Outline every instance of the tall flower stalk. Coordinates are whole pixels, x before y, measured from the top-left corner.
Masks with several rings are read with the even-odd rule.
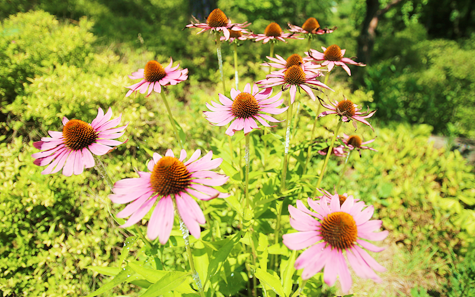
[[[238,67],[238,61],[237,48],[237,44],[236,41],[233,45],[234,55],[234,63],[235,77],[235,81],[236,89],[239,89],[239,84]]]
[[[162,92],[160,93],[167,110],[170,123],[171,123],[175,136],[180,145],[181,149],[184,149],[184,145],[181,139],[177,130],[175,121],[174,119],[170,108],[166,97],[165,92]]]
[[[335,190],[338,191],[340,184],[344,175],[346,171],[347,166],[349,162],[348,162],[352,152],[352,150],[350,150],[345,161],[343,169],[341,171],[339,179]]]
[[[220,74],[222,82],[223,88],[223,92],[226,93],[225,81],[224,77],[223,64],[222,57],[221,46],[220,33],[218,32],[216,32],[216,36],[217,52],[218,61]]]
[[[332,154],[335,141],[338,134],[340,128],[343,122],[344,121],[340,120],[339,121],[335,130],[333,137],[331,141],[331,144],[328,150],[328,152],[321,171],[316,187],[312,194],[312,197],[314,197],[319,188],[324,175],[327,164],[331,154]]]

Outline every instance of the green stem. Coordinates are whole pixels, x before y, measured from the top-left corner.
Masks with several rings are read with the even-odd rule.
[[[150,242],[145,237],[141,231],[137,224],[134,225],[134,226],[137,233],[147,247],[151,250],[152,250],[152,246]]]
[[[238,60],[237,49],[237,45],[238,44],[234,43],[234,62],[235,76],[236,90],[240,89],[239,88],[239,84],[238,69]]]
[[[245,178],[245,195],[246,207],[249,207],[250,209],[249,193],[248,189],[249,181],[250,158],[250,147],[249,149],[250,143],[250,134],[249,132],[246,136],[245,134],[245,161],[246,165]]]
[[[166,108],[168,112],[169,119],[175,134],[175,136],[179,143],[181,148],[184,149],[184,145],[179,135],[177,130],[175,121],[172,115],[171,110],[168,103],[164,90],[160,93],[163,100],[165,104]]]
[[[113,184],[112,180],[108,174],[106,169],[103,163],[98,156],[94,156],[95,163],[95,167],[96,169],[102,177],[103,177],[112,192]]]
[[[350,150],[347,157],[345,161],[345,163],[340,175],[339,180],[336,187],[336,191],[338,191],[339,187],[346,170],[350,156],[353,150]]]
[[[276,210],[277,208],[277,219],[276,224],[275,235],[274,244],[278,244],[279,242],[279,236],[281,224],[281,216],[283,205],[283,201],[277,201]],[[278,256],[277,254],[273,256],[270,265],[271,269],[274,269],[278,258]]]
[[[302,281],[301,285],[300,285],[298,290],[292,295],[292,297],[296,297],[300,295],[302,292],[306,284],[307,280],[302,280]]]
[[[332,154],[334,144],[339,130],[343,122],[344,121],[340,120],[339,121],[333,136],[330,147],[329,147],[325,161],[322,168],[320,176],[315,189],[312,194],[312,198],[313,197],[315,196],[318,189],[319,188],[324,175],[327,164],[331,154]]]
[[[310,51],[311,47],[311,38],[309,35],[308,38],[307,50]]]
[[[274,55],[274,44],[275,46],[274,42],[270,41],[270,57],[273,57]],[[271,65],[270,67],[269,65],[269,74],[271,73],[272,69]]]
[[[329,77],[330,72],[329,71],[325,77],[324,82],[325,85],[327,85],[327,84]]]
[[[290,121],[292,117],[292,114],[293,104],[291,103],[287,110],[286,128],[285,145],[284,157],[282,171],[281,188],[281,192],[285,191],[286,183],[287,164],[288,162],[288,155],[290,143]]]
[[[196,285],[197,286],[201,297],[205,297],[202,284],[200,277],[195,268],[194,263],[193,257],[189,240],[189,231],[177,211],[180,227],[185,244],[185,246],[188,257],[193,279]],[[176,198],[173,194],[172,198],[174,205],[175,209],[178,210],[176,200]]]
[[[227,93],[226,92],[225,81],[224,77],[223,64],[222,58],[221,47],[220,33],[218,31],[216,34],[217,52],[219,67],[219,69],[223,86],[223,94]]]
[[[311,140],[312,142],[315,136],[316,125],[318,121],[319,118],[318,117],[321,106],[321,104],[319,104],[317,110],[316,117],[314,121],[311,133]],[[305,175],[307,171],[308,165],[311,158],[312,145],[311,144],[308,148],[307,155],[306,163],[305,163],[303,171],[303,175]]]

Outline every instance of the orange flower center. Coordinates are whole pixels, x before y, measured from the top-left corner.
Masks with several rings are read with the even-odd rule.
[[[156,61],[153,60],[148,62],[147,63],[144,70],[144,76],[146,81],[151,82],[157,82],[166,76],[166,74],[165,70],[161,64]]]
[[[320,27],[319,23],[318,22],[315,18],[311,17],[312,18],[308,18],[303,25],[302,28],[303,29],[308,32],[312,32]]]
[[[282,32],[282,30],[280,26],[277,23],[273,22],[274,23],[270,23],[266,28],[264,33],[266,34],[264,35],[271,37],[271,36],[276,37],[277,37],[281,36]]]
[[[242,37],[242,32],[240,31],[230,30],[230,37],[233,38],[237,38]]]
[[[324,58],[329,61],[340,61],[343,56],[340,47],[337,45],[331,45],[325,50],[324,54]]]
[[[292,66],[296,65],[301,66],[299,65],[303,64],[303,60],[301,56],[297,54],[292,54],[286,61],[286,68],[290,68]]]
[[[356,110],[353,103],[349,100],[345,99],[341,101],[340,101],[337,106],[337,110],[338,114],[345,116],[351,117],[355,115],[356,114]]]
[[[352,147],[360,148],[362,144],[362,139],[360,137],[356,135],[353,135],[349,137],[347,142],[349,143],[347,144],[354,146]]]
[[[65,145],[69,148],[73,150],[80,150],[87,147],[95,142],[98,136],[96,132],[91,125],[83,121],[75,119],[71,119],[63,128],[63,136]]]
[[[296,65],[289,67],[285,72],[284,81],[289,84],[298,85],[304,83],[306,79],[306,76],[304,72],[301,68],[300,66]]]
[[[340,206],[343,205],[343,204],[346,200],[348,198],[343,195],[337,195],[339,196]]]
[[[185,190],[190,184],[190,177],[191,175],[185,165],[181,161],[174,157],[169,156],[165,156],[160,159],[155,165],[152,172],[151,177],[151,184],[154,192],[162,196],[167,196],[171,194],[177,194]]]
[[[345,250],[351,248],[355,243],[357,239],[357,228],[356,223],[352,215],[344,212],[335,212],[328,215],[322,222],[320,231],[324,241],[328,243],[332,248],[336,248],[340,250]]]
[[[259,107],[258,103],[254,96],[248,93],[241,92],[235,99],[232,105],[231,111],[235,117],[242,118],[247,118],[252,117],[258,114],[259,108]]]
[[[227,25],[228,21],[228,19],[226,15],[218,8],[216,8],[210,13],[207,19],[207,24],[211,27],[215,27],[213,28],[220,27],[224,27]]]

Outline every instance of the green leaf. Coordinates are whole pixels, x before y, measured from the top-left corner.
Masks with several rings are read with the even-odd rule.
[[[157,282],[150,286],[145,293],[140,296],[142,297],[153,297],[161,295],[171,291],[183,284],[191,273],[186,273],[173,271],[171,272],[167,272],[167,274]]]
[[[280,281],[278,277],[274,276],[259,268],[257,268],[255,275],[260,281],[262,283],[268,286],[275,292],[280,296],[286,296]]]
[[[86,296],[88,297],[92,297],[106,292],[112,289],[116,286],[124,282],[130,282],[141,279],[141,278],[137,277],[137,275],[128,265],[127,267],[122,269],[122,271],[115,276],[111,281],[105,284],[97,290]]]
[[[131,236],[126,238],[124,245],[121,251],[121,254],[119,258],[119,265],[121,265],[128,255],[130,251],[130,247],[135,243],[138,237],[136,236]]]
[[[183,144],[186,143],[186,135],[183,130],[181,126],[179,124],[176,119],[174,119],[175,125],[178,131],[178,135],[180,139]]]
[[[287,265],[283,273],[282,279],[283,283],[283,288],[286,295],[290,295],[291,291],[292,291],[293,279],[293,275],[296,271],[294,265],[296,257],[296,250],[292,251],[291,255],[287,261]]]
[[[214,257],[210,262],[208,267],[208,271],[206,280],[204,284],[213,276],[214,276],[226,259],[236,243],[239,242],[241,236],[241,232],[239,232],[232,237],[231,237],[226,240],[227,242],[215,253]]]
[[[143,278],[152,283],[155,283],[165,276],[168,272],[169,271],[157,270],[146,267],[142,265],[138,262],[129,262],[129,264],[128,264],[131,268],[133,270],[137,273],[144,277]],[[185,275],[187,273],[181,272]]]
[[[111,267],[93,266],[88,266],[86,268],[99,273],[102,274],[110,276],[114,276],[118,274],[119,274],[122,269],[119,267]]]

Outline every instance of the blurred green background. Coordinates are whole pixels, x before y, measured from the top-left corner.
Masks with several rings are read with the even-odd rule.
[[[154,97],[132,96],[125,99],[126,87],[134,83],[126,77],[152,59],[167,64],[170,57],[189,70],[189,80],[169,89],[173,112],[185,131],[191,148],[213,149],[216,155],[230,154],[219,143],[223,132],[210,125],[201,115],[205,103],[216,98],[221,86],[214,42],[208,33],[196,35],[198,30],[185,28],[193,15],[203,21],[212,9],[220,7],[233,22],[253,22],[249,29],[255,33],[262,33],[269,22],[276,21],[285,29],[288,22],[301,26],[308,17],[316,17],[322,27],[339,27],[334,33],[321,36],[312,42],[312,49],[337,44],[358,61],[367,63],[366,67],[352,68],[352,78],[338,68],[330,78],[329,85],[338,92],[328,95],[337,100],[344,94],[355,102],[377,109],[374,133],[361,125],[358,130],[366,140],[378,136],[374,146],[379,153],[366,152],[353,158],[343,188],[358,198],[375,205],[377,217],[383,220],[383,227],[391,231],[386,259],[378,259],[390,267],[382,285],[357,284],[354,290],[380,296],[468,296],[474,292],[475,256],[470,244],[475,233],[475,173],[467,159],[473,158],[475,135],[475,6],[474,1],[398,0],[392,1],[366,0],[319,1],[261,0],[196,1],[172,0],[46,0],[42,1],[0,0],[0,232],[0,296],[81,296],[90,292],[109,279],[84,267],[116,264],[127,232],[116,227],[108,213],[108,190],[95,170],[89,170],[82,175],[66,178],[60,174],[43,176],[30,155],[38,151],[30,144],[47,135],[48,130],[60,131],[62,116],[92,121],[99,108],[113,107],[114,115],[122,113],[124,122],[129,122],[128,142],[103,159],[115,179],[134,176],[133,167],[143,170],[150,151],[162,152],[175,144],[164,107]],[[260,65],[269,53],[269,44],[247,42],[238,48],[241,85],[264,78],[266,71]],[[231,233],[236,215],[219,215],[228,205],[217,200],[207,211],[214,221],[213,234],[220,237]],[[301,111],[297,140],[308,141],[316,103],[304,99],[309,108]],[[294,53],[304,54],[307,42],[299,40],[276,44],[275,53],[285,58]],[[231,47],[223,43],[224,68],[228,87],[232,85],[234,72]],[[333,188],[343,161],[334,159],[329,166],[327,189]],[[167,265],[186,267],[182,257],[169,252]],[[295,148],[291,172],[297,173],[303,154]],[[117,289],[114,294],[135,294],[140,288],[129,285]],[[332,133],[321,127],[317,136],[327,138]],[[313,158],[312,169],[320,168],[322,159]],[[337,123],[326,119],[324,124],[330,129]],[[116,213],[122,207],[111,206]],[[429,140],[437,139],[436,148]],[[355,131],[348,127],[346,133]]]

